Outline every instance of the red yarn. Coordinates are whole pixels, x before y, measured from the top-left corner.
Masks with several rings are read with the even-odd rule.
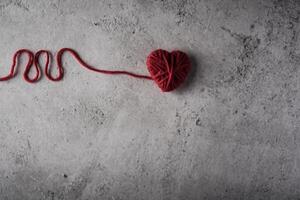
[[[147,58],[147,62],[148,70],[150,74],[153,79],[161,89],[164,93],[165,92],[171,91],[175,89],[184,82],[191,68],[191,64],[189,59],[187,55],[180,51],[173,51],[170,53],[167,51],[159,49],[152,52]]]
[[[34,55],[30,50],[24,49],[20,49],[15,53],[13,57],[13,62],[10,71],[9,75],[8,75],[4,77],[0,78],[0,81],[6,81],[14,77],[17,73],[17,71],[15,70],[17,62],[18,59],[21,54],[25,53],[28,55],[29,59],[25,68],[25,70],[23,76],[26,81],[30,83],[34,83],[34,82],[38,81],[38,80],[40,76],[40,70],[38,66],[34,62]],[[33,65],[33,62],[36,69],[36,75],[34,78],[30,78],[29,75],[30,70]]]
[[[84,67],[90,70],[100,73],[114,75],[128,75],[137,78],[153,80],[157,83],[161,90],[165,92],[173,90],[179,86],[185,79],[190,69],[190,62],[188,57],[185,53],[178,51],[174,51],[170,53],[164,50],[159,49],[154,51],[148,56],[147,61],[147,65],[151,76],[141,75],[133,73],[126,71],[115,71],[98,69],[84,62],[77,52],[75,50],[68,48],[63,48],[58,51],[56,58],[58,73],[57,77],[53,77],[50,72],[50,65],[51,53],[47,50],[40,50],[35,54],[31,51],[27,49],[21,49],[16,52],[13,57],[13,62],[11,66],[10,72],[7,76],[0,78],[0,81],[6,81],[14,77],[17,73],[16,67],[21,54],[26,53],[29,57],[23,76],[25,80],[30,83],[35,83],[40,79],[41,75],[41,65],[39,61],[41,55],[46,55],[45,70],[45,74],[48,79],[52,81],[60,81],[64,75],[64,71],[62,61],[62,57],[65,52],[71,53],[80,64]],[[31,69],[33,65],[36,71],[36,75],[32,78],[28,77]]]

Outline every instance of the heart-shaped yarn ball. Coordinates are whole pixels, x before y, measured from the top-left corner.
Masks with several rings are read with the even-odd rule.
[[[186,78],[191,68],[191,63],[189,57],[183,52],[177,50],[170,52],[160,49],[151,52],[147,58],[147,62],[146,62],[148,70],[152,78],[163,92],[168,92],[174,90],[182,84]]]

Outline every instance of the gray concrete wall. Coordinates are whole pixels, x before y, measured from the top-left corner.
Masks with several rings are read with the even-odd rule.
[[[58,83],[52,83],[44,77],[39,83],[33,85],[25,83],[22,79],[23,65],[17,77],[9,82],[0,82],[0,200],[66,199],[137,200],[250,199],[300,199],[300,106],[299,79],[300,49],[299,30],[300,0],[193,0],[155,0],[151,1],[137,0],[100,1],[94,0],[0,0],[0,75],[7,74],[14,51],[19,48],[28,48],[35,51],[44,47],[54,52],[63,47],[74,47],[90,64],[107,69],[122,69],[144,74],[148,74],[145,63],[146,54],[157,48],[171,50],[176,48],[188,52],[193,62],[193,70],[187,82],[175,92],[163,94],[151,81],[134,79],[124,76],[114,77],[93,73],[81,68],[70,55],[63,56],[66,72],[64,80]]]

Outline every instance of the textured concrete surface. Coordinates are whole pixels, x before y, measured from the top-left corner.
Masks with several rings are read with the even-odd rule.
[[[119,1],[75,0],[0,0],[0,53],[1,75],[7,74],[13,52],[19,48],[29,48],[33,50],[44,48],[55,51],[62,47],[76,48],[90,64],[108,69],[123,69],[146,74],[145,58],[150,51],[157,48],[170,50],[177,48],[188,52],[193,61],[193,71],[185,85],[175,92],[163,94],[151,81],[136,80],[125,76],[115,77],[96,74],[83,69],[69,56],[65,55],[66,76],[62,82],[53,83],[44,78],[37,84],[31,85],[24,82],[20,73],[14,80],[0,84],[0,200],[21,200],[31,199],[64,200],[82,199],[125,200],[159,199],[166,200],[225,199],[300,199],[300,86],[299,77],[300,53],[299,26],[300,0],[193,0]],[[25,67],[21,66],[19,72]]]

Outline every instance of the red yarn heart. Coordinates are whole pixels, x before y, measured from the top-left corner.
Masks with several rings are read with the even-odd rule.
[[[165,50],[159,49],[150,53],[147,59],[146,65],[147,63],[148,70],[152,78],[163,92],[168,92],[173,90],[180,86],[186,78],[191,68],[191,63],[189,57],[183,52],[177,50],[170,53]]]
[[[64,70],[62,62],[62,57],[65,52],[71,53],[78,62],[84,67],[92,71],[105,74],[116,75],[127,75],[136,78],[154,80],[163,92],[171,91],[177,88],[186,78],[191,68],[191,64],[189,59],[187,55],[180,51],[174,51],[170,53],[167,51],[160,49],[153,51],[147,58],[147,66],[151,76],[145,75],[136,74],[131,72],[119,70],[109,70],[99,69],[92,66],[86,63],[79,55],[76,51],[70,48],[63,48],[58,51],[56,59],[57,63],[58,76],[54,78],[51,74],[50,69],[50,63],[51,53],[47,50],[40,50],[35,53],[27,49],[21,49],[16,52],[13,57],[13,61],[11,66],[10,73],[4,77],[0,77],[0,81],[6,81],[14,77],[17,73],[17,66],[18,60],[21,55],[25,53],[29,56],[29,59],[25,69],[24,76],[23,74],[25,80],[30,83],[35,83],[40,79],[41,75],[41,65],[39,61],[41,55],[45,55],[46,61],[44,65],[45,69],[45,73],[46,77],[52,81],[59,81],[63,78],[64,74]],[[34,65],[36,72],[36,76],[33,78],[29,77],[29,73]]]

